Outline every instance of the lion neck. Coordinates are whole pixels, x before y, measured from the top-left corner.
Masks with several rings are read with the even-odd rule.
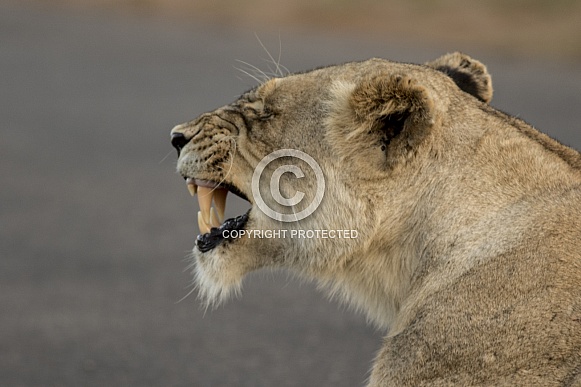
[[[398,211],[386,211],[386,215],[378,217],[371,242],[364,245],[364,249],[353,255],[339,275],[335,272],[331,292],[363,312],[379,327],[388,328],[392,336],[406,327],[429,297],[443,287],[452,283],[474,267],[502,254],[522,242],[535,222],[531,208],[538,205],[538,198],[544,194],[550,195],[568,190],[572,183],[580,184],[581,175],[557,155],[506,123],[498,123],[495,129],[465,130],[461,139],[446,139],[446,148],[428,152],[413,165],[408,165],[414,170],[406,175],[401,170],[397,180],[386,182],[385,192],[398,192],[384,198],[382,207]],[[441,154],[437,161],[432,158],[432,154]]]

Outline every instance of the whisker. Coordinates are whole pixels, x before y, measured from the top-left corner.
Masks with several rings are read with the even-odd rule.
[[[255,70],[256,72],[260,74],[264,77],[263,83],[272,77],[272,74],[270,75],[266,73],[262,70],[256,66],[253,65],[247,62],[237,59],[236,61],[247,66],[251,69]]]
[[[270,64],[270,60],[268,59],[263,59],[263,60],[268,63],[266,64],[270,74],[271,74],[275,77],[279,76],[278,75],[277,70],[272,68]]]
[[[169,156],[170,154],[174,152],[175,151],[169,151],[162,159],[159,163],[160,164],[164,162]]]
[[[280,68],[283,70],[284,70],[285,73],[282,73],[282,70],[281,73],[283,77],[288,75],[291,74],[291,71],[285,66],[279,63]]]
[[[281,77],[282,77],[286,76],[282,73],[280,61],[281,63],[282,49],[282,43],[280,34],[280,30],[278,35],[279,41],[279,52],[277,60],[277,69]]]
[[[174,304],[178,304],[182,302],[186,299],[199,288],[198,287],[197,285],[190,285],[192,289],[184,296],[179,300]]]
[[[231,137],[228,139],[233,142],[234,146],[234,150],[232,151],[230,151],[232,155],[231,162],[229,168],[224,177],[220,183],[224,182],[231,172],[235,157],[237,148],[237,143],[235,138]]]
[[[256,81],[260,84],[263,84],[264,82],[264,81],[259,79],[259,78],[252,74],[247,71],[244,70],[240,68],[234,66],[234,68],[241,72],[245,74]]]
[[[259,43],[266,53],[270,59],[270,60],[276,67],[277,74],[280,74],[280,68],[278,62],[276,62],[274,58],[270,53],[259,37],[257,33],[255,33],[255,36]]]

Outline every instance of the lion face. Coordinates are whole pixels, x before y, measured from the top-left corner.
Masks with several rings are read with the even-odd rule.
[[[262,267],[290,267],[326,283],[342,279],[358,286],[345,272],[357,270],[358,258],[389,245],[391,236],[405,225],[406,214],[414,209],[398,198],[410,187],[410,165],[420,163],[429,152],[431,134],[441,128],[444,114],[455,95],[466,97],[465,91],[484,101],[491,98],[490,79],[480,63],[460,54],[450,54],[424,66],[395,63],[378,59],[329,67],[273,79],[245,93],[234,102],[174,128],[171,133],[172,143],[179,153],[177,168],[192,195],[197,195],[200,207],[197,220],[200,230],[193,253],[196,280],[203,295],[209,302],[220,301],[238,288],[244,274]],[[232,219],[223,219],[228,193],[237,195],[250,202],[251,210]],[[300,230],[318,232],[312,237],[300,237]],[[318,206],[305,217],[301,216],[314,201]],[[277,215],[268,214],[259,206],[262,202]]]

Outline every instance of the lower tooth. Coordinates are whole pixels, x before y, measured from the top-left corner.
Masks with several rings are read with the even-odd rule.
[[[220,223],[217,213],[216,215],[216,210],[212,207],[211,206],[210,213],[210,225],[213,227],[220,227]]]
[[[201,211],[198,211],[198,223],[200,231],[201,234],[205,234],[210,232],[210,226],[207,225],[204,220],[202,215]]]

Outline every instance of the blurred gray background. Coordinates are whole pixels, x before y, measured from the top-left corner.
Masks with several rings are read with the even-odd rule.
[[[300,282],[287,273],[258,272],[246,280],[242,297],[214,310],[203,310],[191,289],[186,257],[197,233],[197,202],[188,195],[182,179],[174,172],[176,156],[169,143],[169,131],[174,125],[231,101],[255,82],[234,67],[243,67],[238,59],[267,70],[267,55],[254,35],[292,71],[375,56],[410,62],[424,62],[449,51],[462,50],[487,64],[495,87],[494,106],[518,116],[565,143],[581,149],[581,57],[579,1],[503,2],[488,0],[470,8],[456,1],[362,2],[299,1],[293,6],[280,1],[269,7],[264,1],[230,1],[57,1],[1,1],[0,10],[0,386],[363,386],[374,356],[381,343],[381,333],[367,325],[364,318],[320,294],[312,284]],[[238,203],[230,201],[228,213],[236,216]]]

